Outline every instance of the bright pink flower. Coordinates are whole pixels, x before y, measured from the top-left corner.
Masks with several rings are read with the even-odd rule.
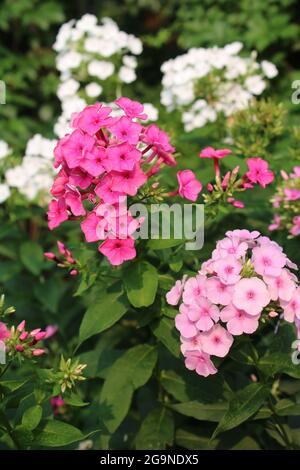
[[[242,333],[251,334],[255,332],[258,328],[260,315],[255,315],[257,316],[250,315],[243,310],[238,309],[233,305],[231,304],[223,308],[220,313],[220,317],[222,321],[227,323],[227,330],[233,335],[241,335]]]
[[[268,243],[261,246],[254,247],[252,253],[252,262],[254,266],[256,273],[261,274],[259,275],[279,276],[283,267],[285,266],[286,262],[286,256],[275,246]]]
[[[214,324],[214,322],[217,322],[219,318],[219,311],[218,307],[210,302],[210,301],[203,297],[199,297],[194,304],[188,306],[187,314],[189,319],[190,320],[196,323],[196,326],[199,331],[208,331]]]
[[[263,308],[268,305],[271,299],[270,295],[267,289],[266,285],[262,280],[257,277],[253,277],[249,278],[243,278],[236,284],[234,288],[234,292],[232,298],[232,302],[236,308],[244,310],[249,314],[254,316],[260,314]]]
[[[108,168],[110,163],[107,157],[106,149],[102,147],[96,147],[90,152],[86,152],[84,156],[80,163],[80,167],[84,170],[90,175],[95,177],[99,176],[105,172]]]
[[[110,130],[115,137],[121,142],[127,142],[130,144],[135,145],[138,143],[142,127],[139,123],[133,122],[125,116],[122,116],[117,122],[117,123],[110,127]]]
[[[143,172],[137,163],[131,171],[123,171],[122,173],[112,172],[113,177],[112,186],[112,191],[119,191],[123,193],[127,194],[131,196],[135,196],[140,186],[142,186],[147,180],[147,176]]]
[[[170,153],[174,152],[174,147],[170,146],[169,139],[166,133],[159,129],[155,124],[150,124],[145,130],[143,137],[143,142],[144,142],[148,145],[155,147],[158,152],[162,150],[165,152],[170,152]]]
[[[208,300],[209,299],[212,303],[224,305],[228,305],[231,301],[234,289],[233,285],[227,285],[221,282],[218,277],[213,276],[207,280],[206,287]]]
[[[182,295],[183,290],[185,282],[185,277],[182,281],[178,280],[177,280],[175,284],[172,288],[166,295],[166,299],[169,305],[177,305]]]
[[[67,190],[69,191],[66,191],[64,199],[66,204],[70,209],[74,216],[84,216],[86,213],[84,206],[83,206],[80,192],[76,189],[75,190],[71,189]]]
[[[202,184],[197,180],[195,175],[193,171],[189,170],[184,170],[177,172],[177,177],[179,185],[179,193],[181,197],[185,198],[194,202],[197,200],[198,196],[202,189]]]
[[[246,175],[250,182],[260,184],[264,188],[274,180],[274,176],[273,172],[268,169],[268,163],[264,160],[257,157],[247,159],[247,163],[249,171],[246,174]]]
[[[74,186],[79,186],[80,189],[84,190],[88,188],[91,184],[93,180],[93,176],[84,170],[78,167],[71,170],[73,171],[70,173],[69,180],[70,184]]]
[[[285,187],[284,192],[286,196],[285,200],[287,201],[291,201],[298,200],[300,197],[300,190],[299,190],[295,188],[286,188]]]
[[[296,288],[296,284],[291,277],[290,273],[285,269],[282,269],[280,275],[276,277],[272,276],[264,276],[264,280],[268,286],[269,294],[270,292],[271,299],[275,301],[279,299],[285,301],[290,301],[294,292]]]
[[[0,322],[0,341],[4,341],[5,339],[9,338],[10,334],[10,333],[6,326],[3,322]]]
[[[107,149],[107,153],[109,160],[110,164],[114,171],[122,172],[125,171],[129,171],[133,170],[135,165],[141,158],[141,152],[134,147],[130,145],[126,142],[125,142],[118,145],[112,146]]]
[[[214,355],[220,357],[225,357],[228,353],[230,349],[233,342],[233,338],[231,334],[219,324],[215,324],[209,331],[201,333],[201,337],[202,351],[210,355]]]
[[[185,283],[184,287],[183,296],[183,302],[188,305],[190,305],[196,302],[198,298],[202,296],[206,296],[206,277],[202,275],[199,274],[195,277],[189,278]]]
[[[81,224],[81,228],[85,236],[86,241],[89,242],[95,242],[99,240],[100,239],[98,233],[97,229],[101,219],[94,213],[96,212],[91,212]]]
[[[176,328],[181,334],[183,336],[186,338],[191,338],[197,334],[198,332],[197,327],[196,329],[195,323],[190,320],[189,319],[187,314],[185,313],[179,313],[175,318],[175,324]]]
[[[48,218],[48,226],[50,230],[52,230],[57,227],[63,222],[67,220],[68,220],[68,214],[66,204],[64,200],[65,199],[59,199],[58,201],[54,200],[51,201],[49,205]]]
[[[204,158],[221,159],[232,153],[231,150],[227,149],[224,149],[216,150],[212,147],[207,147],[200,152],[199,156],[200,158]]]
[[[242,268],[242,265],[234,256],[230,255],[225,258],[222,258],[214,262],[214,269],[222,283],[227,284],[234,284],[239,281],[240,277],[240,273]]]
[[[43,349],[35,349],[32,351],[32,355],[36,357],[40,356],[44,354],[45,354],[45,350]]]
[[[187,352],[185,355],[185,366],[190,370],[195,370],[198,375],[205,377],[217,373],[217,370],[211,360],[209,355],[203,352],[198,352],[195,351],[191,352]]]
[[[294,292],[289,302],[281,301],[280,304],[283,308],[284,314],[284,319],[289,322],[294,322],[296,316],[299,320],[300,318],[300,287],[298,287]]]
[[[146,120],[148,118],[147,114],[143,113],[144,109],[144,106],[138,102],[125,97],[121,97],[114,101],[125,113],[127,117],[132,118],[137,118],[142,120]]]
[[[120,187],[114,191],[113,186],[114,181],[111,173],[103,177],[95,189],[95,193],[104,203],[113,204],[115,203],[124,201],[125,197],[125,193],[120,191]]]
[[[62,169],[59,173],[54,181],[54,182],[51,189],[51,193],[54,197],[59,198],[64,196],[69,179],[69,178],[66,172]]]
[[[85,133],[78,129],[76,129],[64,141],[61,147],[61,151],[65,161],[70,169],[77,167],[83,162],[85,158],[85,153],[94,151],[96,141],[93,137]]]
[[[104,106],[100,103],[95,104],[87,107],[82,111],[76,114],[73,119],[72,123],[72,127],[81,129],[83,131],[91,135],[95,134],[103,127],[109,127],[116,122],[117,118],[108,117],[112,110],[110,107]]]
[[[124,239],[120,239],[112,238],[114,239],[107,238],[99,247],[99,252],[106,256],[111,264],[115,266],[119,265],[126,261],[136,258],[136,251],[134,245],[134,241],[132,238]]]

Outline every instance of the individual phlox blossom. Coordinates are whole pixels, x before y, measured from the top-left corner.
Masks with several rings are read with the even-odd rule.
[[[277,317],[280,323],[282,319],[295,324],[297,331],[300,324],[300,287],[296,276],[290,269],[297,270],[297,266],[287,258],[281,246],[258,232],[245,229],[226,231],[226,237],[218,241],[211,258],[203,262],[197,275],[187,279],[185,274],[184,281],[178,281],[167,295],[166,300],[174,305],[179,303],[179,312],[175,317],[175,327],[180,333],[181,352],[185,358],[186,367],[204,376],[215,373],[215,367],[213,363],[213,355],[224,359],[229,352],[235,336],[254,334],[259,327],[260,322],[264,323]]]
[[[180,196],[193,202],[197,200],[198,196],[202,189],[202,184],[197,179],[193,171],[191,170],[183,170],[178,172],[177,173],[177,177],[179,185],[179,189],[178,192]]]
[[[248,179],[251,183],[258,183],[264,188],[274,180],[274,175],[272,171],[268,167],[268,163],[264,160],[257,157],[247,159],[248,171],[246,175]]]
[[[177,164],[172,154],[176,150],[171,146],[167,134],[154,125],[144,126],[140,120],[146,118],[143,105],[122,96],[113,105],[119,107],[118,117],[113,115],[111,106],[96,103],[76,112],[72,119],[73,130],[58,142],[54,151],[55,157],[54,165],[58,172],[51,190],[53,198],[49,205],[48,219],[51,231],[67,220],[79,220],[81,229],[87,242],[103,242],[99,248],[99,252],[106,256],[112,265],[119,265],[134,258],[136,254],[133,235],[143,222],[143,218],[133,218],[129,210],[119,211],[126,202],[127,196],[134,197],[144,185],[152,185],[151,193],[156,190],[150,180],[160,170],[162,165],[172,165]],[[106,210],[109,204],[112,210]],[[113,209],[117,214],[112,215]],[[162,193],[159,187],[158,194]]]

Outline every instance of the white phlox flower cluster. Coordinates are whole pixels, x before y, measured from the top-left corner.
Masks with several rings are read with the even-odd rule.
[[[186,53],[164,63],[161,68],[163,74],[162,83],[161,102],[170,112],[177,109],[181,111],[181,118],[184,125],[185,131],[189,132],[197,128],[201,128],[210,122],[214,122],[221,116],[227,118],[237,111],[248,107],[250,101],[262,93],[267,85],[267,79],[273,79],[279,72],[274,64],[267,61],[257,62],[257,54],[254,50],[248,58],[238,55],[243,46],[241,42],[234,42],[223,47],[201,48],[192,48]]]
[[[0,140],[0,204],[4,203],[9,197],[10,195],[10,189],[9,187],[3,179],[2,174],[2,169],[3,163],[6,159],[11,153],[12,151],[6,141]]]

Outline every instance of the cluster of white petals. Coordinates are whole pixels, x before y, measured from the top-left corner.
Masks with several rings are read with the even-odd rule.
[[[248,58],[238,55],[243,46],[241,42],[234,42],[223,47],[201,48],[192,48],[186,53],[164,63],[161,68],[163,75],[162,82],[161,103],[170,111],[177,109],[181,111],[181,116],[185,131],[189,132],[196,128],[200,128],[211,122],[215,122],[219,116],[228,117],[238,110],[247,108],[251,100],[262,93],[267,85],[266,79],[271,79],[279,73],[274,64],[268,61],[256,62],[257,55],[254,51]]]

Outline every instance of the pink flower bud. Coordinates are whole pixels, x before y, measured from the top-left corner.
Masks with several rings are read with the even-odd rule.
[[[15,346],[15,350],[18,352],[23,352],[24,351],[24,347],[22,345],[18,344]]]
[[[272,311],[270,312],[269,313],[269,317],[274,318],[278,316],[278,313],[276,311]]]
[[[36,349],[32,351],[32,355],[35,356],[40,356],[44,354],[45,354],[45,350],[43,349]]]
[[[232,173],[232,175],[236,176],[239,172],[240,167],[239,166],[238,164],[233,170]]]
[[[213,192],[214,189],[212,184],[210,183],[207,184],[207,189],[209,192]]]
[[[233,207],[237,208],[241,208],[241,209],[245,207],[244,203],[241,201],[236,200],[232,203]]]
[[[46,327],[45,331],[46,335],[45,335],[44,339],[47,339],[53,336],[58,330],[58,326],[54,325],[50,325]]]
[[[281,170],[280,173],[283,179],[287,181],[288,179],[289,181],[289,177],[287,173],[283,170]]]
[[[57,246],[60,253],[60,255],[61,253],[64,257],[66,253],[66,248],[64,244],[62,242],[58,241],[57,242]]]
[[[46,334],[47,333],[42,331],[40,332],[35,335],[35,339],[37,342],[40,341],[45,338]]]
[[[56,257],[54,253],[50,252],[45,252],[44,255],[47,259],[51,260],[55,260]]]
[[[28,336],[28,332],[24,331],[20,334],[19,338],[21,341],[25,341]]]
[[[231,175],[231,173],[232,172],[228,171],[225,176],[221,184],[221,187],[224,189],[226,189],[228,185]]]
[[[17,331],[22,332],[24,330],[26,322],[25,321],[24,319],[18,326],[17,329]]]
[[[80,273],[76,270],[74,269],[70,271],[70,275],[72,276],[76,276]]]
[[[30,332],[30,336],[36,337],[34,336],[41,331],[41,328],[36,328],[38,329],[35,329]]]

